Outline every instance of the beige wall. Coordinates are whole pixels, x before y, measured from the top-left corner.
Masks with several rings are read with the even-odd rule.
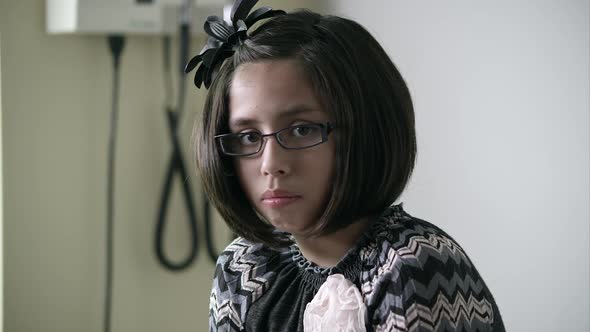
[[[111,91],[111,63],[105,36],[49,36],[44,31],[44,1],[1,0],[0,6],[2,106],[4,221],[4,326],[7,331],[102,331],[105,253],[106,162]],[[153,233],[160,190],[170,151],[166,120],[162,108],[164,98],[160,39],[155,37],[129,37],[122,58],[120,110],[116,173],[115,239],[113,331],[203,331],[207,325],[207,311],[213,266],[205,257],[203,247],[196,265],[185,272],[171,273],[161,269],[153,255]],[[173,257],[180,257],[188,248],[184,207],[176,181],[168,218],[172,221],[167,232],[167,247]],[[189,88],[188,101],[189,108],[183,124],[183,144],[188,150],[193,117],[201,110],[202,91]],[[227,237],[224,227],[217,221],[217,242],[220,246]],[[264,3],[288,9],[283,0]],[[310,5],[312,1],[298,1],[297,6]],[[197,193],[198,179],[190,174]],[[193,44],[193,50],[200,49],[200,45]]]
[[[1,65],[1,49],[2,37],[0,31],[0,331],[2,331],[3,321],[3,264],[4,266],[3,256],[3,199],[2,166],[2,157],[1,159],[2,143],[2,90],[1,86],[2,86],[1,78],[2,74]]]

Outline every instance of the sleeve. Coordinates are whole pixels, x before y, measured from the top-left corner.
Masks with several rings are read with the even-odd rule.
[[[267,263],[274,257],[274,251],[261,244],[253,243],[241,238],[237,238],[223,251],[217,259],[209,304],[209,331],[223,332],[246,331],[246,317],[251,305],[264,293],[273,272],[267,270]]]
[[[425,238],[412,239],[407,247],[395,251],[391,268],[384,272],[375,287],[369,315],[370,324],[375,331],[486,331],[501,332],[505,330],[498,308],[489,290],[473,265],[463,251],[452,239],[439,235],[431,235]]]
[[[239,249],[243,247],[237,240],[226,248],[217,259],[212,286],[209,304],[209,332],[226,332],[243,331],[242,314],[240,303],[235,303],[236,285],[240,277],[240,271],[235,269],[232,264],[235,259],[244,251]]]

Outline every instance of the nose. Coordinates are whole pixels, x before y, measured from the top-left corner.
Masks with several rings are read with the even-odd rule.
[[[262,147],[261,156],[262,160],[261,167],[261,174],[266,176],[268,175],[275,176],[283,176],[291,173],[291,163],[289,159],[291,154],[276,141],[276,137],[266,137]]]

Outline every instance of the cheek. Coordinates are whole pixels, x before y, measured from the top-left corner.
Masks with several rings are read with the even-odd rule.
[[[318,185],[322,185],[320,192],[331,191],[334,180],[335,172],[335,163],[336,165],[334,146],[326,144],[326,147],[312,156],[310,156],[306,163],[308,165],[307,174],[312,179],[312,181]]]
[[[323,182],[331,181],[333,176],[334,171],[334,163],[332,158],[328,155],[323,155],[309,162],[308,165],[310,165],[309,172],[312,172],[312,177]]]
[[[258,179],[257,174],[256,162],[245,159],[241,159],[238,161],[234,161],[233,167],[234,165],[235,174],[238,178],[238,180],[244,192],[250,200],[255,193]]]

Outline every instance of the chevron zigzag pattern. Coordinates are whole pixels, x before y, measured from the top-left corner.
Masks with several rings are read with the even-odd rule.
[[[464,251],[452,238],[425,222],[418,219],[406,221],[405,230],[399,233],[389,232],[379,233],[386,238],[375,238],[374,243],[394,243],[376,259],[362,275],[361,291],[369,307],[375,307],[373,321],[383,323],[376,326],[376,331],[489,331],[494,319],[494,310],[486,295],[486,287]],[[385,296],[373,296],[373,293],[383,294],[382,288],[386,288]],[[392,219],[388,222],[400,222]]]
[[[227,246],[218,259],[210,299],[210,316],[209,320],[210,326],[220,327],[229,326],[231,331],[239,331],[243,328],[248,309],[255,301],[265,293],[273,279],[275,265],[284,263],[284,253],[268,248],[260,244],[254,244],[242,238],[238,238]]]
[[[398,206],[392,206],[371,228],[357,248],[354,264],[361,267],[356,280],[350,280],[358,285],[367,309],[367,320],[369,329],[377,331],[501,331],[505,331],[501,317],[490,291],[467,255],[458,243],[435,225],[409,215]],[[210,331],[244,331],[248,312],[253,303],[265,295],[273,284],[278,275],[287,266],[293,267],[295,263],[292,249],[276,250],[239,238],[228,246],[218,259],[210,302]],[[307,280],[312,279],[313,269],[300,269],[301,278],[294,294],[309,290],[311,286]],[[302,311],[291,306],[296,299],[280,297],[282,288],[273,289],[277,301],[284,301],[286,310],[292,311],[296,318]],[[258,311],[257,317],[263,320],[264,311]],[[278,303],[269,302],[269,310]]]

